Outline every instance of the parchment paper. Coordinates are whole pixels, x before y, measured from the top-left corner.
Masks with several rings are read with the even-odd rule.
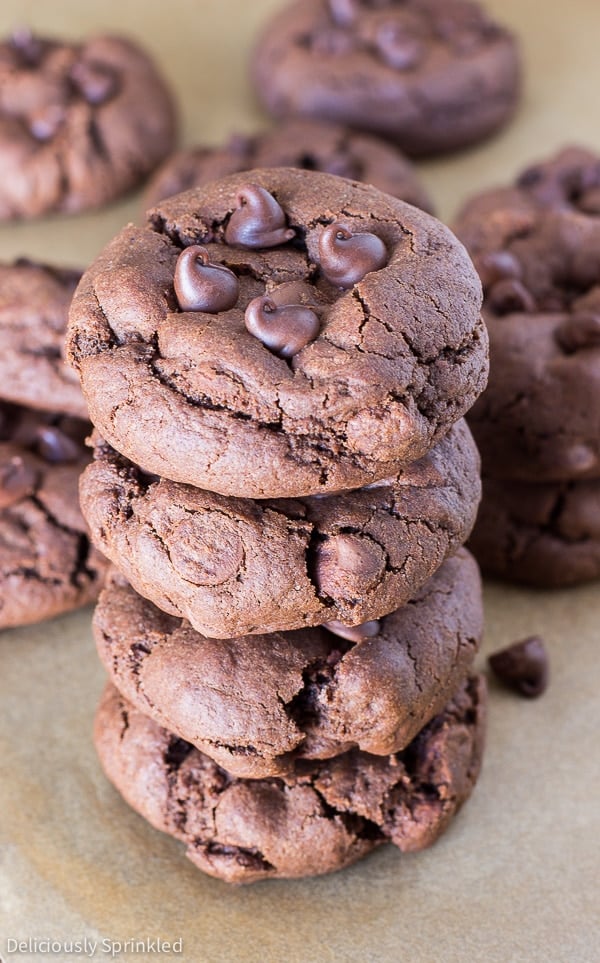
[[[486,590],[487,627],[484,652],[537,631],[546,638],[552,657],[552,686],[542,699],[528,703],[492,687],[488,747],[483,775],[471,801],[442,840],[426,853],[404,856],[388,846],[346,872],[316,880],[265,883],[237,890],[203,876],[185,860],[181,846],[153,831],[122,802],[102,776],[91,745],[91,719],[104,680],[91,641],[89,610],[0,636],[0,958],[23,961],[84,959],[83,954],[34,952],[7,953],[8,939],[86,940],[99,943],[94,959],[140,960],[156,959],[156,952],[119,953],[115,940],[183,939],[183,954],[162,957],[204,963],[227,961],[311,963],[315,961],[438,961],[442,963],[590,962],[600,958],[600,753],[598,749],[600,668],[600,594],[598,584],[566,592],[540,593],[489,585]],[[282,0],[56,0],[1,0],[0,30],[28,21],[35,29],[75,36],[98,30],[128,31],[153,51],[182,101],[182,140],[215,142],[234,129],[252,131],[262,120],[245,77],[247,51],[258,26]],[[526,99],[514,125],[494,141],[474,151],[423,166],[423,175],[444,217],[450,217],[470,191],[505,181],[526,163],[571,140],[599,148],[600,6],[596,0],[490,0],[488,6],[521,34],[528,70]],[[140,207],[139,196],[97,214],[0,228],[0,258],[25,254],[67,264],[85,264]]]

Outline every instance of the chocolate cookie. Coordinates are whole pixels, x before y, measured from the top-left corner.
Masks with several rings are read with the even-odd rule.
[[[113,562],[139,592],[169,614],[186,617],[198,632],[216,638],[300,628],[336,619],[353,625],[384,615],[407,601],[450,554],[466,541],[475,521],[480,492],[478,452],[463,420],[426,456],[392,478],[352,492],[294,500],[258,501],[231,498],[147,476],[104,443],[97,446],[94,461],[85,472],[80,485],[82,509],[97,547]]]
[[[40,414],[2,404],[0,408],[0,628],[35,623],[93,601],[98,595],[107,563],[90,545],[79,509],[77,490],[79,475],[86,460],[84,441],[89,425],[77,419]]]
[[[572,585],[600,577],[600,480],[558,483],[532,484],[485,478],[484,483],[484,496],[470,545],[485,572],[512,581],[548,588]]]
[[[378,133],[396,141],[407,153],[415,155],[433,154],[460,148],[487,137],[510,119],[520,94],[520,63],[515,37],[488,17],[479,5],[459,0],[299,0],[286,6],[268,25],[256,47],[252,68],[254,83],[264,105],[275,117],[304,116],[340,122],[356,128]]]
[[[186,621],[172,618],[136,594],[116,571],[102,595],[94,616],[94,630],[100,658],[117,688],[138,710],[204,752],[235,776],[257,778],[288,773],[298,758],[328,758],[354,748],[382,756],[402,750],[446,703],[472,666],[484,626],[478,566],[464,549],[447,561],[410,602],[382,620],[351,629],[339,625],[287,633],[214,640],[198,635]]]
[[[320,171],[371,184],[383,191],[428,211],[432,210],[432,201],[419,181],[416,171],[399,149],[375,137],[346,129],[340,125],[312,120],[297,119],[285,122],[272,129],[250,136],[236,134],[221,148],[198,147],[180,151],[167,160],[152,178],[146,192],[147,206],[151,206],[168,197],[234,173],[255,168],[290,167]]]
[[[83,276],[70,312],[70,355],[80,373],[92,420],[109,443],[148,472],[226,495],[259,498],[293,497],[356,488],[393,475],[429,450],[468,409],[486,384],[487,339],[480,313],[480,283],[464,250],[447,229],[427,214],[368,186],[323,173],[282,168],[247,172],[171,198],[150,213],[147,227],[128,226],[115,238]]]
[[[469,679],[442,711],[424,728],[404,752],[384,758],[353,751],[328,761],[297,763],[294,773],[285,777],[260,780],[237,780],[202,753],[139,713],[109,685],[96,715],[95,742],[104,771],[129,804],[156,828],[185,843],[188,857],[204,872],[230,882],[250,882],[273,877],[296,877],[329,873],[351,864],[382,843],[393,842],[401,851],[416,851],[434,843],[471,792],[479,772],[484,741],[486,692],[483,677]]]
[[[87,418],[87,411],[77,376],[64,360],[63,352],[68,310],[75,286],[81,276],[80,272],[53,267],[20,258],[12,264],[0,265],[0,397],[4,400],[34,408]]]
[[[469,202],[457,220],[456,230],[472,254],[485,290],[484,312],[490,335],[491,375],[488,389],[468,416],[482,455],[485,474],[531,482],[556,482],[600,477],[600,156],[578,149],[567,149],[549,161],[524,171],[513,188],[490,191]]]
[[[70,213],[103,205],[140,183],[173,149],[175,137],[174,102],[150,58],[134,44],[120,37],[98,36],[80,43],[50,40],[20,29],[0,45],[0,219],[30,218],[56,212]]]

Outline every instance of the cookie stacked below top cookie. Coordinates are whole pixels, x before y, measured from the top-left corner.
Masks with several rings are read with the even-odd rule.
[[[0,628],[34,623],[96,599],[107,564],[90,545],[78,505],[78,478],[89,457],[84,443],[90,427],[86,419],[86,408],[77,379],[65,364],[62,353],[68,306],[80,273],[21,260],[9,265],[0,265]]]
[[[587,150],[571,148],[521,174],[513,187],[489,191],[468,203],[457,220],[456,230],[471,252],[485,288],[484,310],[491,341],[491,383],[468,417],[483,457],[484,495],[480,514],[471,544],[482,566],[492,574],[540,586],[567,585],[600,577],[600,158]]]
[[[186,842],[189,856],[208,873],[234,881],[323,873],[348,864],[388,839],[406,851],[432,843],[470,792],[477,775],[482,750],[485,691],[469,674],[483,627],[478,569],[463,546],[474,521],[480,491],[478,454],[462,416],[485,385],[488,341],[480,316],[480,286],[472,265],[453,235],[430,216],[363,184],[324,174],[284,168],[246,172],[172,198],[150,211],[146,227],[127,226],[85,273],[72,304],[69,344],[97,430],[94,461],[82,478],[82,506],[95,540],[117,567],[96,611],[94,634],[111,681],[98,712],[95,740],[106,772],[128,801],[155,826]]]

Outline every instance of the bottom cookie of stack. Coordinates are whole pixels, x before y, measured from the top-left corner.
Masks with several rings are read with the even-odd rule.
[[[403,751],[382,758],[353,750],[328,760],[297,761],[293,772],[282,777],[254,780],[236,778],[187,742],[171,734],[131,706],[111,684],[106,688],[96,716],[95,744],[107,776],[129,804],[155,827],[186,844],[188,857],[206,873],[229,882],[251,882],[268,878],[319,875],[346,867],[387,841],[406,852],[422,849],[435,841],[473,790],[480,768],[485,728],[486,690],[482,676],[467,679],[441,713],[429,722]]]

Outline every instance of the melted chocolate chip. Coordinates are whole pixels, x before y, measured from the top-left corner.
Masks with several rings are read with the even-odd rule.
[[[286,216],[278,202],[270,193],[260,186],[248,184],[239,191],[236,198],[237,206],[231,216],[225,232],[225,241],[232,246],[252,249],[269,248],[285,243],[294,237],[296,231],[286,227]]]
[[[197,245],[193,245],[184,249],[177,261],[174,277],[174,287],[178,303],[182,311],[199,311],[207,313],[216,313],[228,310],[235,306],[239,293],[239,283],[235,274],[226,266],[210,262],[207,248]]]
[[[355,643],[359,643],[367,639],[377,636],[380,630],[380,622],[377,620],[373,620],[354,626],[347,625],[337,620],[334,620],[324,623],[323,627],[332,633],[342,638]]]
[[[488,301],[491,308],[497,315],[505,315],[511,313],[530,313],[536,311],[536,304],[534,298],[524,285],[518,279],[506,279],[498,282],[491,288]]]
[[[113,68],[103,63],[88,61],[79,61],[73,65],[70,73],[71,81],[87,102],[93,106],[97,106],[109,100],[116,92],[118,88],[117,76]]]
[[[369,590],[382,581],[385,575],[386,559],[380,546],[368,537],[352,534],[342,533],[329,537],[317,548],[315,570],[316,581],[322,594],[335,598],[342,598],[352,601],[361,597]]]
[[[268,348],[282,358],[290,359],[317,337],[320,329],[320,320],[315,311],[303,304],[279,304],[274,297],[266,295],[250,301],[245,313],[245,322],[247,330]]]
[[[319,239],[319,255],[321,269],[326,279],[338,287],[347,290],[362,280],[367,274],[380,269],[387,263],[388,257],[387,250],[383,242],[377,235],[370,233],[353,233],[344,225],[339,222],[332,222],[322,233]]]
[[[70,437],[54,425],[44,425],[37,428],[37,449],[40,455],[47,461],[53,463],[68,463],[77,461],[83,455],[80,446]]]
[[[555,333],[555,338],[563,350],[570,354],[582,350],[600,347],[600,314],[582,313],[575,314],[560,324]]]
[[[24,462],[20,456],[16,455],[0,463],[0,509],[4,509],[20,501],[27,496],[34,490],[37,478],[36,472]]]
[[[494,674],[504,684],[530,699],[540,696],[547,688],[549,676],[549,666],[547,653],[544,642],[540,637],[533,636],[514,643],[506,648],[495,653],[488,658],[488,663]]]

